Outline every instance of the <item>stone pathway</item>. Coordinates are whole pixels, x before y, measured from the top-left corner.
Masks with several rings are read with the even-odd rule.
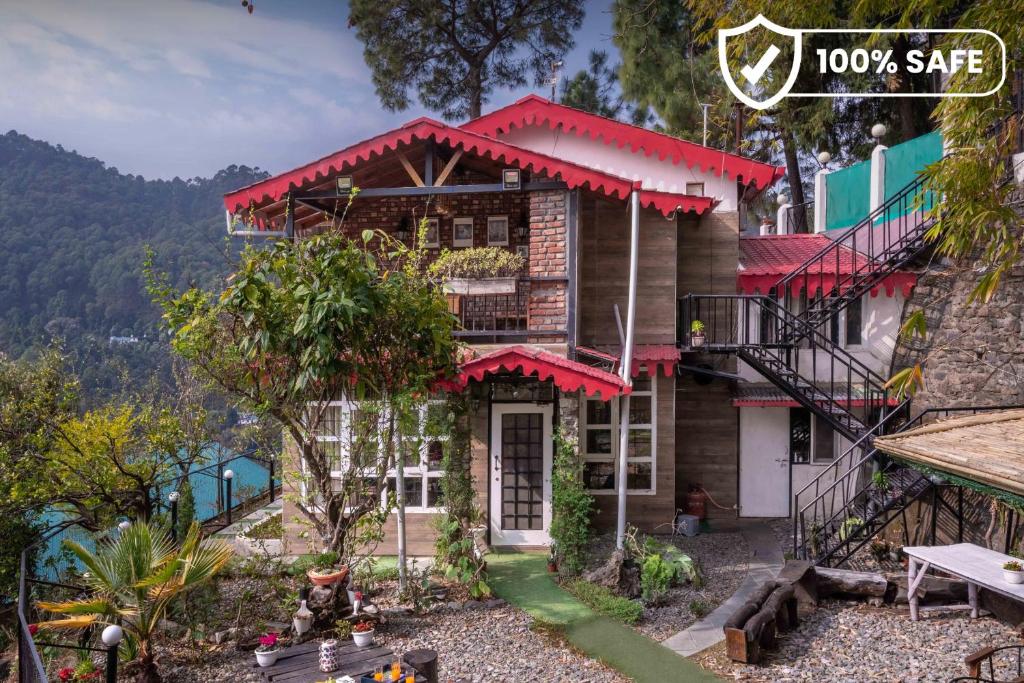
[[[774,578],[784,563],[783,553],[775,534],[767,522],[759,521],[744,522],[739,530],[752,552],[747,576],[735,593],[707,616],[680,632],[663,641],[663,645],[683,656],[688,657],[716,644],[724,640],[723,625],[731,614],[748,599],[749,595],[764,581]]]

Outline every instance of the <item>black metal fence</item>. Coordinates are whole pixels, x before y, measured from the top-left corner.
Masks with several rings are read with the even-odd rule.
[[[41,601],[60,601],[88,596],[88,589],[74,583],[84,570],[76,558],[64,548],[65,541],[75,541],[90,551],[117,532],[116,528],[105,534],[97,534],[84,528],[71,519],[49,529],[21,552],[17,612],[18,683],[45,683],[55,679],[52,662],[62,660],[61,653],[74,653],[79,658],[95,653],[103,654],[107,681],[116,681],[117,647],[104,646],[96,629],[87,629],[74,641],[60,641],[32,626],[45,618],[35,606]],[[153,494],[157,513],[176,539],[181,491],[187,481],[195,502],[195,520],[202,525],[204,533],[213,533],[229,525],[243,513],[254,509],[261,503],[275,501],[281,486],[274,459],[259,457],[253,449],[159,484]]]

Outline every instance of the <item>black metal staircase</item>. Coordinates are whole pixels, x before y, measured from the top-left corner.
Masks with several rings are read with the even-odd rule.
[[[918,178],[861,221],[832,239],[828,246],[778,282],[769,296],[733,295],[689,295],[679,300],[679,346],[684,350],[714,353],[733,353],[797,402],[823,419],[854,445],[798,494],[794,528],[794,550],[797,555],[824,564],[841,564],[904,512],[908,505],[929,491],[933,483],[916,471],[881,458],[871,445],[872,438],[914,424],[906,419],[908,404],[891,397],[885,379],[833,340],[831,320],[845,308],[884,283],[887,278],[906,267],[927,248],[926,233],[932,225],[929,196]],[[703,323],[703,338],[689,334],[694,320]]]

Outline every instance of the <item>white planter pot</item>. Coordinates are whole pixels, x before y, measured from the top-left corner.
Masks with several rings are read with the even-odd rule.
[[[375,631],[371,630],[366,632],[353,632],[352,636],[356,646],[359,647],[366,647],[372,644]]]
[[[256,651],[255,654],[259,667],[268,667],[272,666],[276,663],[281,650],[279,649],[263,652]]]
[[[693,348],[699,348],[704,346],[707,337],[703,334],[691,334],[690,341],[690,346]]]
[[[469,279],[461,278],[445,280],[443,287],[447,293],[465,295],[508,294],[516,294],[517,277],[503,277],[501,278],[491,278]]]
[[[1024,571],[1015,571],[1003,569],[1003,577],[1005,582],[1012,584],[1024,584]]]

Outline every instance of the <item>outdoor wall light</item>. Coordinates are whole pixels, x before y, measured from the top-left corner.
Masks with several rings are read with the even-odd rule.
[[[178,491],[173,491],[168,494],[168,500],[172,503],[176,503],[179,499],[180,495]]]
[[[229,480],[233,479],[234,475],[234,474],[233,470],[229,469],[223,471],[223,477],[225,480]]]
[[[887,128],[884,124],[878,123],[871,127],[871,134],[873,138],[879,139],[885,136]]]
[[[520,190],[522,186],[521,179],[521,169],[504,169],[502,172],[502,184],[503,190]]]
[[[354,186],[353,177],[351,176],[338,176],[336,180],[337,194],[348,194]]]
[[[826,151],[822,151],[817,156],[818,163],[825,167],[831,160],[831,156],[830,153]]]

